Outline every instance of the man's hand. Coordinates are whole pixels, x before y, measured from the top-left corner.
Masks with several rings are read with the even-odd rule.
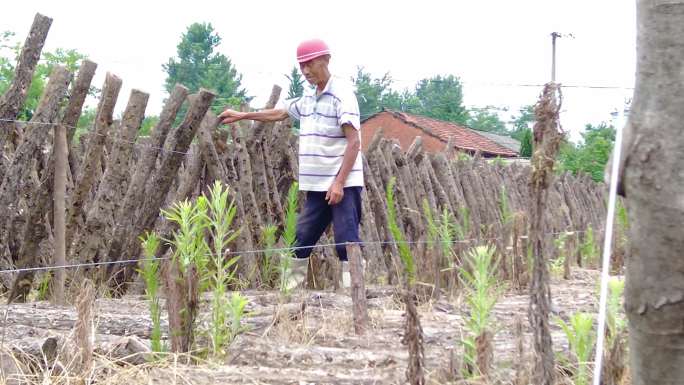
[[[222,119],[221,123],[224,124],[228,124],[236,122],[245,118],[246,113],[229,109],[224,110],[218,117]]]
[[[334,205],[340,203],[344,196],[343,184],[339,181],[335,180],[327,191],[325,199],[327,200],[329,205]]]

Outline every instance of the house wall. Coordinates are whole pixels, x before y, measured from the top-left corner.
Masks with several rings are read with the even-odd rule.
[[[402,149],[406,151],[412,143],[416,136],[422,136],[423,142],[423,147],[425,150],[433,153],[445,150],[446,143],[438,139],[411,125],[407,124],[387,113],[381,113],[362,124],[361,134],[362,150],[365,151],[370,143],[377,129],[382,127],[385,138],[398,140]]]

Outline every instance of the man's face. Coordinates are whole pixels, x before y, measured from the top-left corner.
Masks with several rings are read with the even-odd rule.
[[[324,79],[327,73],[327,69],[329,60],[329,56],[325,55],[305,62],[300,63],[300,69],[302,73],[308,82],[313,85],[317,85]]]

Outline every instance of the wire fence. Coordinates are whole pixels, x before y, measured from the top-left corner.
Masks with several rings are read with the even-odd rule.
[[[487,237],[485,238],[473,238],[449,241],[429,240],[423,240],[397,241],[393,240],[375,241],[347,242],[343,242],[319,244],[308,246],[300,246],[273,248],[247,250],[239,251],[227,251],[223,253],[223,257],[235,256],[251,254],[263,254],[285,252],[290,252],[303,249],[317,249],[341,246],[354,245],[388,245],[407,244],[411,245],[422,244],[467,244],[479,242],[486,242],[504,239],[501,237]],[[95,262],[78,263],[63,265],[32,267],[0,270],[0,274],[6,274],[28,272],[37,272],[86,267],[94,267],[112,265],[136,264],[140,262],[166,260],[172,257],[160,257],[158,258],[135,258],[123,260]],[[542,235],[559,235],[563,234],[572,235],[586,232],[589,230],[569,230],[563,231],[543,233]],[[206,254],[209,256],[214,254]]]

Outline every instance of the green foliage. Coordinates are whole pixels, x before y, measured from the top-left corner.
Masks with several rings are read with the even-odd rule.
[[[572,143],[567,142],[562,145],[559,155],[559,171],[567,171],[574,174],[583,173],[589,174],[597,183],[604,180],[604,170],[612,150],[615,139],[615,127],[602,122],[601,124],[594,126],[590,124],[586,125],[584,133],[582,133],[582,142],[576,145]]]
[[[295,65],[292,69],[290,74],[285,76],[289,81],[288,93],[287,98],[289,99],[303,96],[305,80],[296,66]]]
[[[42,53],[41,58],[34,71],[31,83],[27,91],[27,95],[26,100],[19,114],[18,119],[23,120],[29,120],[34,114],[44,90],[48,82],[48,78],[55,66],[60,65],[65,67],[73,73],[77,72],[80,66],[82,60],[88,57],[73,49],[68,49],[58,48],[53,51],[47,51]],[[0,37],[0,50],[5,51],[0,58],[0,94],[3,94],[8,88],[14,78],[15,72],[15,63],[19,56],[22,48],[21,44],[12,42],[15,33],[8,31],[4,31]],[[92,87],[89,94],[94,95],[97,93],[97,89]]]
[[[469,317],[465,322],[465,327],[468,332],[467,336],[464,340],[464,360],[466,364],[466,376],[470,377],[478,373],[475,369],[477,356],[475,339],[491,329],[491,319],[492,311],[502,291],[496,276],[498,261],[494,258],[495,248],[488,246],[478,246],[468,251],[465,260],[465,265],[459,268],[460,277],[463,282],[466,296],[465,301],[468,308]]]
[[[502,185],[500,192],[499,201],[499,206],[503,225],[506,226],[512,221],[513,217],[513,213],[510,207],[507,194],[505,185]]]
[[[141,126],[138,133],[138,138],[148,136],[150,135],[154,127],[158,124],[159,120],[159,116],[148,116],[143,119]]]
[[[180,272],[184,275],[192,268],[200,274],[200,291],[212,289],[211,316],[208,333],[213,355],[220,355],[224,353],[224,348],[242,330],[234,320],[241,319],[243,313],[235,314],[233,312],[244,310],[244,305],[236,306],[240,297],[231,298],[231,302],[225,302],[227,286],[236,285],[235,268],[239,257],[229,253],[228,246],[240,233],[232,228],[236,213],[235,200],[228,201],[228,190],[217,180],[207,195],[200,196],[193,202],[185,201],[174,204],[169,211],[162,210],[163,215],[169,220],[177,223],[178,229],[173,235],[171,242],[173,246],[173,261],[179,265]],[[230,319],[225,318],[230,314]]]
[[[484,108],[471,109],[469,113],[469,117],[467,122],[468,126],[476,130],[494,133],[497,134],[508,135],[509,133],[504,122],[500,119],[498,114],[491,111],[497,109],[493,106],[488,106]]]
[[[261,239],[261,244],[263,249],[265,250],[262,256],[260,266],[260,282],[267,287],[272,287],[278,275],[278,266],[277,255],[271,250],[275,247],[276,241],[276,235],[278,228],[277,226],[270,224],[262,228]]]
[[[416,277],[416,270],[413,256],[407,243],[404,238],[402,232],[397,223],[394,195],[394,189],[396,181],[396,177],[392,177],[387,186],[386,192],[389,229],[397,245],[401,259],[403,263],[408,285],[410,287],[415,283]]]
[[[521,142],[520,153],[519,152],[520,157],[531,158],[533,153],[533,137],[531,129],[525,129],[522,134]]]
[[[48,300],[50,292],[50,286],[52,279],[52,274],[49,272],[47,272],[42,275],[40,280],[38,286],[37,300]]]
[[[75,144],[79,142],[82,135],[86,133],[92,129],[96,116],[97,112],[96,108],[85,107],[82,111],[79,117],[73,139],[73,143]]]
[[[182,34],[180,42],[177,46],[177,58],[170,58],[167,63],[162,66],[167,75],[165,82],[165,90],[170,93],[177,83],[184,84],[193,94],[201,88],[211,89],[216,92],[218,104],[214,106],[214,111],[218,112],[226,105],[237,107],[241,104],[250,100],[245,89],[241,88],[242,77],[228,57],[221,53],[215,52],[220,43],[221,39],[210,23],[194,23],[187,27],[186,32]],[[184,114],[183,109],[179,114],[182,118]]]
[[[469,115],[467,110],[463,104],[463,98],[462,85],[458,77],[451,75],[444,76],[438,75],[431,78],[420,80],[416,87],[415,94],[421,105],[415,109],[415,113],[441,120],[462,124],[467,124]]]
[[[627,322],[620,312],[621,308],[621,301],[624,293],[625,285],[625,281],[616,277],[611,277],[608,283],[608,292],[609,294],[607,304],[606,324],[607,326],[607,339],[606,337],[607,346],[612,346],[616,338],[620,338],[626,329],[627,325]]]
[[[171,242],[174,247],[173,259],[179,263],[180,273],[185,274],[192,265],[196,266],[199,272],[206,271],[209,263],[209,247],[205,239],[206,231],[208,226],[207,217],[207,200],[205,196],[200,196],[194,203],[187,200],[175,203],[169,210],[162,210],[162,213],[166,219],[174,222],[178,225],[179,229],[174,232]],[[206,286],[199,285],[205,289]]]
[[[584,239],[580,246],[580,255],[583,263],[594,263],[598,260],[599,252],[594,236],[593,227],[589,225],[585,233]]]
[[[564,270],[564,266],[565,262],[568,257],[565,252],[568,233],[564,232],[558,235],[558,237],[553,240],[557,253],[556,258],[549,261],[550,267],[550,271],[555,275],[562,275]]]
[[[616,210],[618,222],[619,227],[626,230],[629,228],[629,222],[628,215],[626,207],[621,199],[616,200]]]
[[[288,191],[287,202],[285,212],[285,221],[284,230],[282,236],[285,246],[289,248],[294,247],[296,243],[296,232],[298,201],[298,182],[293,182]],[[283,253],[280,258],[279,268],[280,278],[280,292],[286,295],[290,292],[287,287],[287,283],[290,273],[290,259],[294,252],[290,250]]]
[[[428,247],[440,247],[443,256],[447,258],[449,262],[449,269],[453,268],[454,262],[451,257],[453,244],[457,226],[455,220],[449,211],[445,207],[439,218],[435,219],[432,210],[429,205],[428,201],[424,198],[422,203],[424,216],[427,223],[427,229],[428,241],[432,244]],[[438,245],[431,246],[436,243]]]
[[[385,73],[381,78],[374,78],[360,66],[352,79],[356,87],[356,93],[362,118],[369,116],[384,109],[388,109],[408,112],[414,114],[427,116],[432,118],[464,124],[468,122],[468,112],[463,103],[462,86],[459,79],[453,75],[437,76],[420,80],[417,84],[414,91],[405,90],[401,92],[392,89],[393,81],[389,73]]]
[[[364,72],[363,67],[358,67],[356,76],[352,78],[356,88],[356,94],[359,105],[360,113],[362,117],[366,117],[372,114],[380,111],[384,108],[396,110],[401,110],[402,100],[401,95],[391,89],[392,79],[389,73],[385,73],[381,78],[374,78],[368,73]]]
[[[511,117],[512,121],[511,122],[513,126],[511,137],[523,143],[524,134],[525,136],[527,132],[531,133],[533,124],[535,120],[534,109],[534,105],[527,105],[519,108],[519,115]]]
[[[570,324],[565,323],[562,319],[558,319],[558,323],[565,333],[569,343],[570,349],[577,361],[577,370],[574,374],[574,385],[585,385],[589,383],[588,363],[595,344],[593,326],[593,315],[586,313],[579,312],[574,314],[570,318]]]
[[[216,181],[209,192],[207,224],[211,241],[210,247],[213,269],[206,273],[211,283],[212,291],[211,320],[209,333],[213,355],[223,354],[223,348],[226,344],[230,343],[240,330],[240,325],[232,320],[226,325],[226,311],[233,311],[225,301],[225,294],[227,286],[235,283],[235,266],[240,256],[226,257],[226,252],[229,244],[235,240],[239,232],[232,229],[237,210],[234,200],[228,202],[228,189],[223,187],[220,181]]]
[[[238,292],[233,292],[230,298],[230,301],[225,304],[229,315],[228,332],[227,337],[228,341],[233,341],[237,335],[246,330],[246,326],[242,325],[242,320],[245,314],[246,314],[245,309],[248,303],[248,299]]]
[[[152,330],[150,336],[152,351],[156,353],[166,351],[166,347],[161,342],[161,309],[159,297],[159,288],[160,284],[159,273],[159,260],[155,259],[160,240],[155,233],[147,232],[145,235],[140,237],[145,258],[142,269],[138,270],[144,280],[146,287],[145,295],[146,299],[149,303],[150,314],[152,322]]]
[[[459,207],[459,218],[461,218],[459,222],[455,227],[455,234],[462,240],[466,239],[466,238],[470,233],[471,228],[470,215],[468,207],[464,205],[464,206]]]

